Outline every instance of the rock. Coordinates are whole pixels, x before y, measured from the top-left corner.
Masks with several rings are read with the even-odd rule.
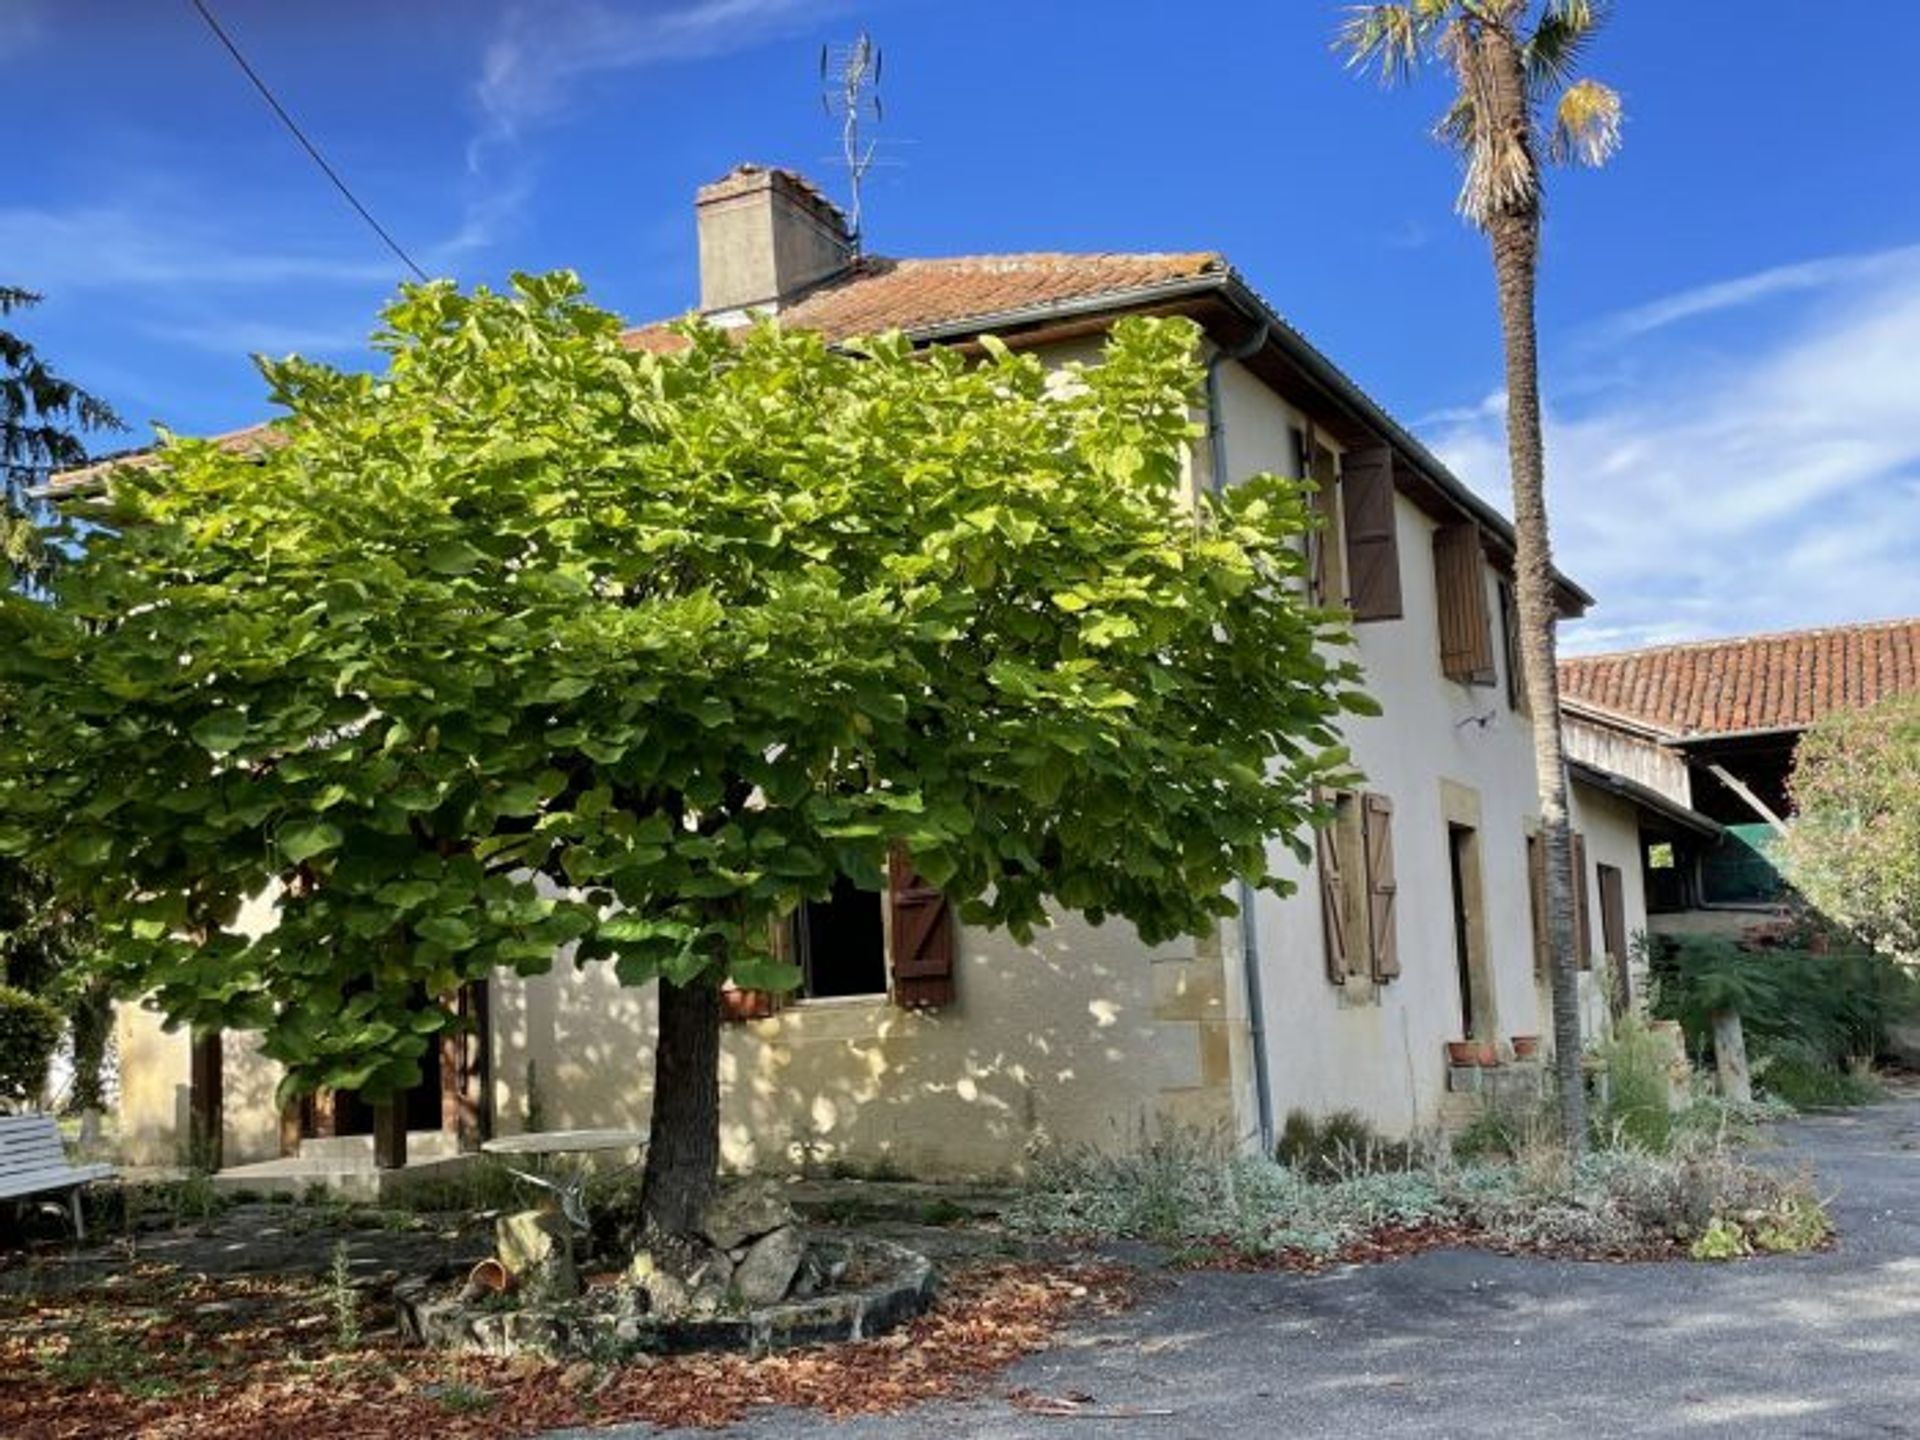
[[[790,1287],[791,1298],[805,1299],[832,1288],[845,1276],[849,1265],[849,1255],[846,1246],[834,1242],[816,1241],[807,1246],[797,1273]]]
[[[707,1206],[699,1231],[717,1250],[729,1251],[796,1222],[795,1212],[778,1182],[768,1179],[752,1179],[726,1188]]]
[[[663,1319],[711,1317],[729,1305],[734,1265],[724,1253],[710,1249],[689,1237],[659,1237],[651,1248],[636,1253],[627,1271],[630,1284],[645,1297],[648,1316]]]
[[[805,1238],[797,1227],[789,1225],[767,1233],[752,1245],[732,1273],[732,1286],[741,1302],[750,1308],[776,1304],[787,1297],[806,1251]]]
[[[551,1211],[531,1210],[505,1216],[496,1221],[496,1248],[499,1261],[519,1285],[547,1298],[578,1295],[580,1287],[573,1261],[570,1230],[564,1217]]]

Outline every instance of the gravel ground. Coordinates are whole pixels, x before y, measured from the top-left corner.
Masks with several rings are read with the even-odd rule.
[[[1778,1162],[1810,1164],[1833,1202],[1842,1242],[1830,1253],[1725,1264],[1565,1264],[1457,1250],[1314,1276],[1178,1273],[1128,1315],[1066,1335],[1056,1347],[1014,1367],[990,1395],[969,1403],[928,1406],[901,1416],[845,1422],[793,1411],[762,1411],[731,1433],[762,1440],[881,1437],[1115,1437],[1158,1440],[1203,1436],[1456,1437],[1558,1433],[1588,1437],[1920,1436],[1920,1097],[1910,1095],[1866,1109],[1780,1125]],[[1047,1397],[1089,1396],[1071,1420],[1031,1412],[1008,1402],[1016,1387]],[[596,1435],[656,1436],[645,1426]]]

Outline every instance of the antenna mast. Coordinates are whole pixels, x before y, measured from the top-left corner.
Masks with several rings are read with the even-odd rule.
[[[841,123],[842,161],[847,172],[850,201],[848,221],[856,255],[860,253],[862,228],[862,180],[875,161],[877,143],[871,139],[863,141],[859,130],[863,119],[877,125],[885,118],[878,90],[882,69],[882,54],[864,28],[850,44],[822,47],[820,59],[823,110]]]

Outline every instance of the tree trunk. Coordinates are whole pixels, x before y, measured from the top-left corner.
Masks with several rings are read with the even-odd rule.
[[[659,998],[653,1107],[642,1189],[642,1212],[649,1230],[686,1234],[695,1228],[715,1189],[719,1152],[719,1057],[721,1014],[718,979],[710,969],[683,987],[663,980],[658,985]]]
[[[1502,331],[1508,404],[1507,431],[1516,537],[1516,599],[1547,869],[1547,909],[1555,1067],[1565,1144],[1576,1159],[1586,1145],[1586,1114],[1567,777],[1562,741],[1556,662],[1556,617],[1551,546],[1545,499],[1544,449],[1539,391],[1535,301],[1540,219],[1537,190],[1527,202],[1501,205],[1488,220]],[[1499,107],[1495,122],[1531,152],[1528,98],[1519,50],[1510,33],[1487,26],[1479,43],[1487,45],[1488,100]]]
[[[1718,1084],[1723,1098],[1731,1102],[1744,1105],[1752,1102],[1751,1076],[1745,1047],[1743,1025],[1737,1011],[1723,1010],[1711,1014]]]

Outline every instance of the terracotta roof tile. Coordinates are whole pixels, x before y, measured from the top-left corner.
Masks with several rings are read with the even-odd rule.
[[[1226,270],[1226,261],[1214,251],[1156,254],[1082,254],[1038,253],[900,260],[869,257],[847,276],[831,281],[781,309],[779,318],[787,326],[815,330],[832,339],[897,330],[910,332],[1005,316],[1071,301],[1114,295]],[[656,352],[677,348],[678,343],[661,322],[626,332],[627,344]]]
[[[1749,730],[1803,728],[1835,709],[1862,707],[1899,694],[1920,692],[1920,618],[1699,642],[1570,659],[1559,665],[1562,692],[1567,698],[1628,716],[1673,735],[1713,735]]]

